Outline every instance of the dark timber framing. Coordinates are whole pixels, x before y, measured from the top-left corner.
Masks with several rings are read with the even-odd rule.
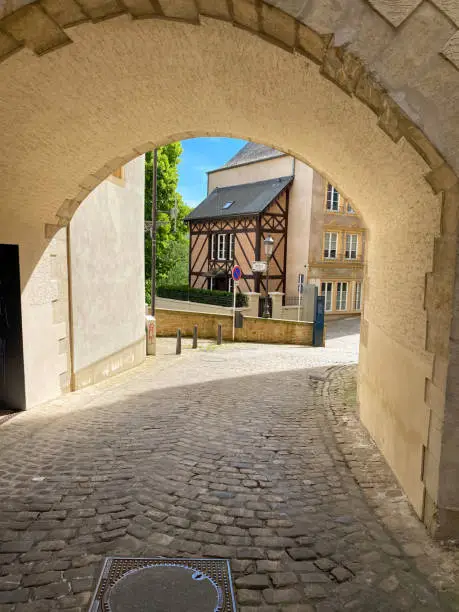
[[[238,264],[243,272],[238,291],[265,292],[265,281],[261,274],[252,272],[252,262],[265,259],[263,241],[269,234],[274,238],[275,244],[270,264],[269,291],[282,291],[285,295],[286,287],[287,239],[288,223],[289,195],[290,184],[258,214],[189,220],[190,243],[189,248],[189,283],[191,287],[210,288],[212,278],[225,277],[229,279],[233,265]],[[217,245],[212,250],[212,234],[216,242],[219,234],[234,236],[232,254],[227,247],[224,258],[218,259]],[[225,244],[230,240],[226,237]]]

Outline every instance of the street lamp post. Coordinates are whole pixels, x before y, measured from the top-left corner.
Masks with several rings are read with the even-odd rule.
[[[268,294],[269,276],[269,267],[271,256],[272,258],[274,241],[272,237],[269,234],[264,240],[264,246],[266,258],[266,286],[264,306],[263,313],[263,318],[270,318],[269,293]]]

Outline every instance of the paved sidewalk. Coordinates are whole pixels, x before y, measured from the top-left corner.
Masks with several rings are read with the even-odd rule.
[[[160,341],[160,354],[132,372],[15,417],[0,427],[0,611],[86,610],[105,555],[229,557],[231,561],[240,612],[294,611],[298,612],[416,610],[457,610],[457,553],[433,545],[407,506],[389,472],[380,485],[381,501],[359,485],[352,461],[342,451],[353,440],[339,435],[340,420],[348,409],[351,413],[358,333],[355,322],[341,322],[326,349],[257,345],[225,345],[218,348],[206,342],[196,351],[186,348],[180,357],[174,356],[173,343]],[[409,528],[410,541],[385,526],[389,517],[399,517]],[[355,422],[349,433],[361,442],[366,436]],[[398,500],[389,511],[386,505],[389,498]]]

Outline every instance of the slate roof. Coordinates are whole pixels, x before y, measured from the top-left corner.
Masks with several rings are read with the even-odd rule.
[[[256,182],[237,185],[226,187],[217,187],[194,209],[189,214],[184,221],[190,221],[215,218],[224,218],[254,215],[260,213],[290,184],[294,177],[292,176],[287,176]],[[225,209],[224,205],[229,202],[232,202],[231,206]]]
[[[210,173],[226,168],[234,167],[258,161],[261,161],[285,155],[285,154],[277,150],[267,146],[251,142],[249,142],[243,147],[228,161],[220,168],[210,171]]]

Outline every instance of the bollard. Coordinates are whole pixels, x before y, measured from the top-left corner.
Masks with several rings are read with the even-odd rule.
[[[193,335],[192,348],[195,349],[198,347],[198,326],[196,325],[194,325],[193,331]]]
[[[222,325],[220,324],[218,324],[217,337],[217,345],[221,345],[222,343]]]
[[[176,353],[177,355],[181,354],[181,330],[179,329],[177,329],[177,333],[176,348]]]

